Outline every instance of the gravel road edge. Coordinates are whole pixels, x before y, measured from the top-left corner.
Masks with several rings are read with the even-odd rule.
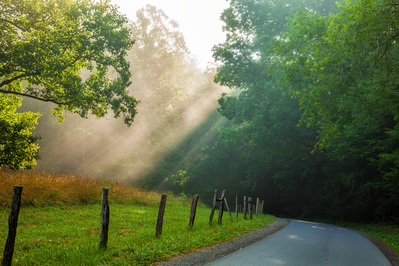
[[[238,250],[248,246],[269,236],[280,230],[289,224],[289,220],[282,218],[278,218],[275,222],[257,230],[251,231],[244,234],[236,237],[228,241],[210,246],[205,247],[193,252],[170,258],[169,260],[158,262],[151,265],[153,266],[193,266],[204,265],[234,252]]]

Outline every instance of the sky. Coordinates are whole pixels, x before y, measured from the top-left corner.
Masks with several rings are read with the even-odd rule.
[[[153,5],[165,11],[169,18],[176,20],[179,23],[181,32],[183,32],[187,45],[192,54],[198,57],[199,68],[205,68],[208,63],[213,61],[211,48],[215,45],[225,41],[225,34],[222,30],[223,23],[220,19],[221,12],[228,7],[229,2],[225,0],[111,0],[111,4],[117,4],[120,8],[120,12],[126,14],[129,19],[134,20],[136,11],[148,4]]]

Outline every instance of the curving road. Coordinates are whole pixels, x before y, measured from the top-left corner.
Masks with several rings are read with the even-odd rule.
[[[371,242],[368,239],[352,230],[335,226],[297,220],[291,220],[290,224],[278,232],[254,244],[206,265],[219,266],[239,266],[248,265],[277,266],[281,265],[292,266],[322,266],[326,265],[337,266],[387,266],[391,264],[384,254]]]

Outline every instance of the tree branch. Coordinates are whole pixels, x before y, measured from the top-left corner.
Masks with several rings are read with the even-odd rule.
[[[54,104],[60,105],[64,105],[64,103],[60,102],[57,101],[53,99],[49,99],[41,98],[36,96],[23,93],[12,91],[8,91],[0,89],[0,93],[14,94],[15,95],[23,96],[31,98],[42,101],[56,103]]]
[[[9,84],[16,80],[18,80],[18,79],[32,76],[36,76],[41,74],[41,72],[34,72],[36,73],[23,74],[16,76],[8,80],[4,81],[0,83],[0,88],[4,87],[4,86]]]
[[[8,20],[0,18],[0,22],[1,21],[8,23],[21,30],[25,32],[27,30],[14,23]]]

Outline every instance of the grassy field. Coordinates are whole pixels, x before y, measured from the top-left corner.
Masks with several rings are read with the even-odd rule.
[[[208,225],[210,210],[202,205],[198,206],[194,227],[189,230],[190,199],[168,195],[162,235],[155,238],[155,230],[160,194],[123,186],[107,181],[107,183],[75,176],[61,176],[52,174],[28,173],[12,173],[0,171],[0,201],[2,205],[0,216],[0,248],[4,247],[8,230],[7,222],[12,190],[12,185],[24,185],[22,196],[24,204],[20,212],[16,243],[13,259],[13,265],[146,265],[203,247],[228,240],[245,232],[259,228],[273,222],[277,218],[267,215],[262,215],[252,220],[244,220],[242,216],[231,222],[226,212],[222,224],[217,224],[217,212],[212,226]],[[110,223],[108,247],[106,251],[99,251],[100,217],[100,206],[101,188],[104,184],[110,187]]]

